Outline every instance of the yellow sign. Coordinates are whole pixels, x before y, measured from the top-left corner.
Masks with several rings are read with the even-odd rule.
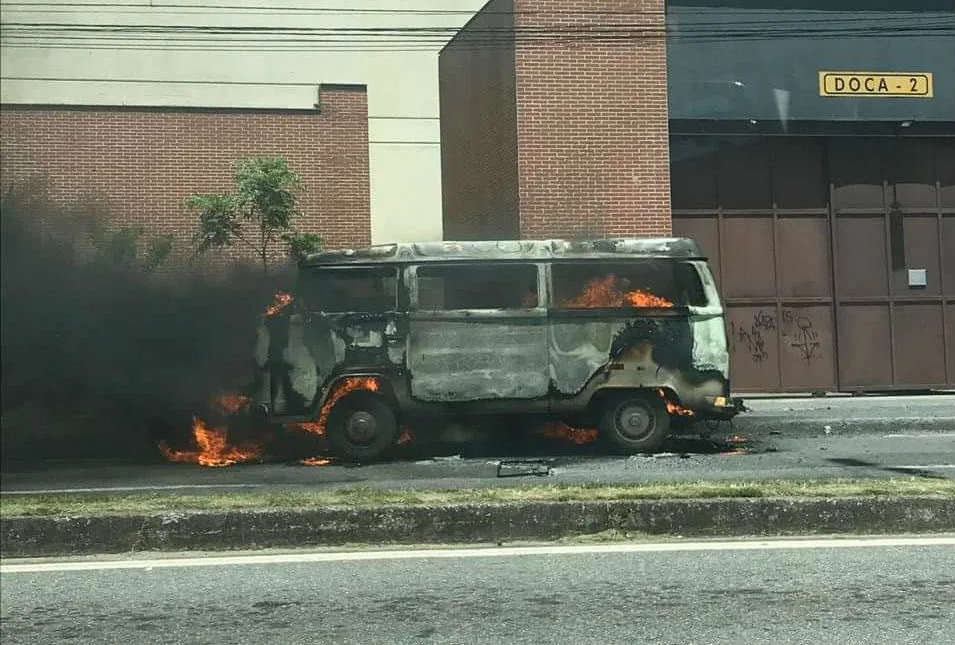
[[[843,96],[879,96],[929,98],[933,97],[933,73],[910,73],[842,72],[818,71],[819,95],[824,97]]]

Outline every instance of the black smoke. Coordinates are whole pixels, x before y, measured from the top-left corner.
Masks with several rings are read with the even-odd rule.
[[[255,266],[236,266],[213,275],[179,265],[187,249],[173,248],[173,259],[157,271],[122,250],[124,244],[101,244],[105,220],[92,208],[62,207],[29,193],[7,190],[2,197],[2,308],[2,451],[4,463],[53,459],[158,459],[156,444],[161,439],[181,444],[188,440],[191,415],[202,413],[215,393],[239,389],[251,380],[253,344],[258,317],[277,288],[288,288],[289,270],[266,278]]]

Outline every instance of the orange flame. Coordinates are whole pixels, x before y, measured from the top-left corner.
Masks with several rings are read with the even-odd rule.
[[[301,465],[312,466],[322,466],[331,464],[333,460],[331,458],[323,457],[315,457],[311,458],[307,458],[300,461]]]
[[[266,309],[265,314],[267,316],[275,316],[287,307],[293,300],[293,295],[280,291],[275,294],[273,303]]]
[[[662,297],[657,296],[647,291],[639,289],[635,289],[624,294],[624,298],[631,307],[651,307],[664,308],[673,307],[673,302]]]
[[[249,397],[237,394],[223,394],[213,399],[214,406],[219,408],[223,412],[227,414],[234,414],[244,407],[250,402],[251,398]]]
[[[746,455],[752,453],[746,446],[749,440],[745,437],[740,435],[731,435],[724,439],[723,443],[730,446],[734,446],[736,447],[721,451],[719,454],[726,456]]]
[[[325,427],[316,422],[298,422],[290,424],[290,427],[323,437],[325,433]]]
[[[576,428],[559,421],[551,421],[544,424],[544,435],[548,437],[570,441],[578,445],[583,445],[593,442],[597,437],[599,433],[597,429],[592,429]]]
[[[175,450],[168,447],[164,441],[160,443],[159,448],[162,454],[170,461],[184,463],[196,463],[203,466],[220,467],[253,460],[261,456],[261,448],[253,444],[246,444],[234,446],[227,443],[225,429],[211,428],[200,418],[194,416],[193,423],[193,433],[198,450]]]
[[[677,403],[671,400],[663,389],[658,389],[657,392],[664,401],[666,406],[667,412],[672,416],[681,416],[691,418],[695,416],[695,412],[689,409],[684,408]]]
[[[641,289],[628,290],[629,282],[626,278],[619,278],[612,273],[602,278],[596,278],[587,283],[580,295],[575,298],[563,301],[560,306],[567,308],[618,308],[626,306],[643,308],[650,307],[674,307],[673,302]]]
[[[376,392],[380,389],[377,377],[346,377],[337,384],[335,389],[322,406],[317,421],[294,423],[294,427],[319,436],[324,436],[328,417],[335,404],[346,395],[357,390],[365,390]]]

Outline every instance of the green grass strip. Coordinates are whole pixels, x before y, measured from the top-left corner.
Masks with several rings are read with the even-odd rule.
[[[506,503],[540,501],[544,502],[610,500],[730,498],[891,496],[937,495],[955,497],[955,482],[950,480],[914,478],[845,479],[814,481],[715,481],[647,483],[622,485],[533,485],[522,487],[445,490],[417,490],[358,488],[320,491],[258,492],[234,492],[218,494],[182,494],[160,493],[17,495],[4,494],[0,503],[0,517],[27,516],[126,515],[177,511],[218,511],[248,509],[304,509],[334,506],[435,505],[470,503]]]

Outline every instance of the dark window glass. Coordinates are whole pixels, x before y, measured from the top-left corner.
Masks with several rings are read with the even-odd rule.
[[[398,268],[393,267],[316,269],[304,271],[301,277],[299,296],[307,310],[336,313],[353,312],[365,313],[394,310],[397,302]]]
[[[450,266],[422,266],[417,269],[418,295],[418,310],[505,309],[533,308],[538,306],[537,267],[533,265],[503,264],[470,264]]]
[[[555,307],[565,309],[656,307],[661,308],[692,305],[701,306],[707,304],[702,284],[695,267],[687,263],[646,261],[626,263],[578,263],[555,264],[552,270]]]

